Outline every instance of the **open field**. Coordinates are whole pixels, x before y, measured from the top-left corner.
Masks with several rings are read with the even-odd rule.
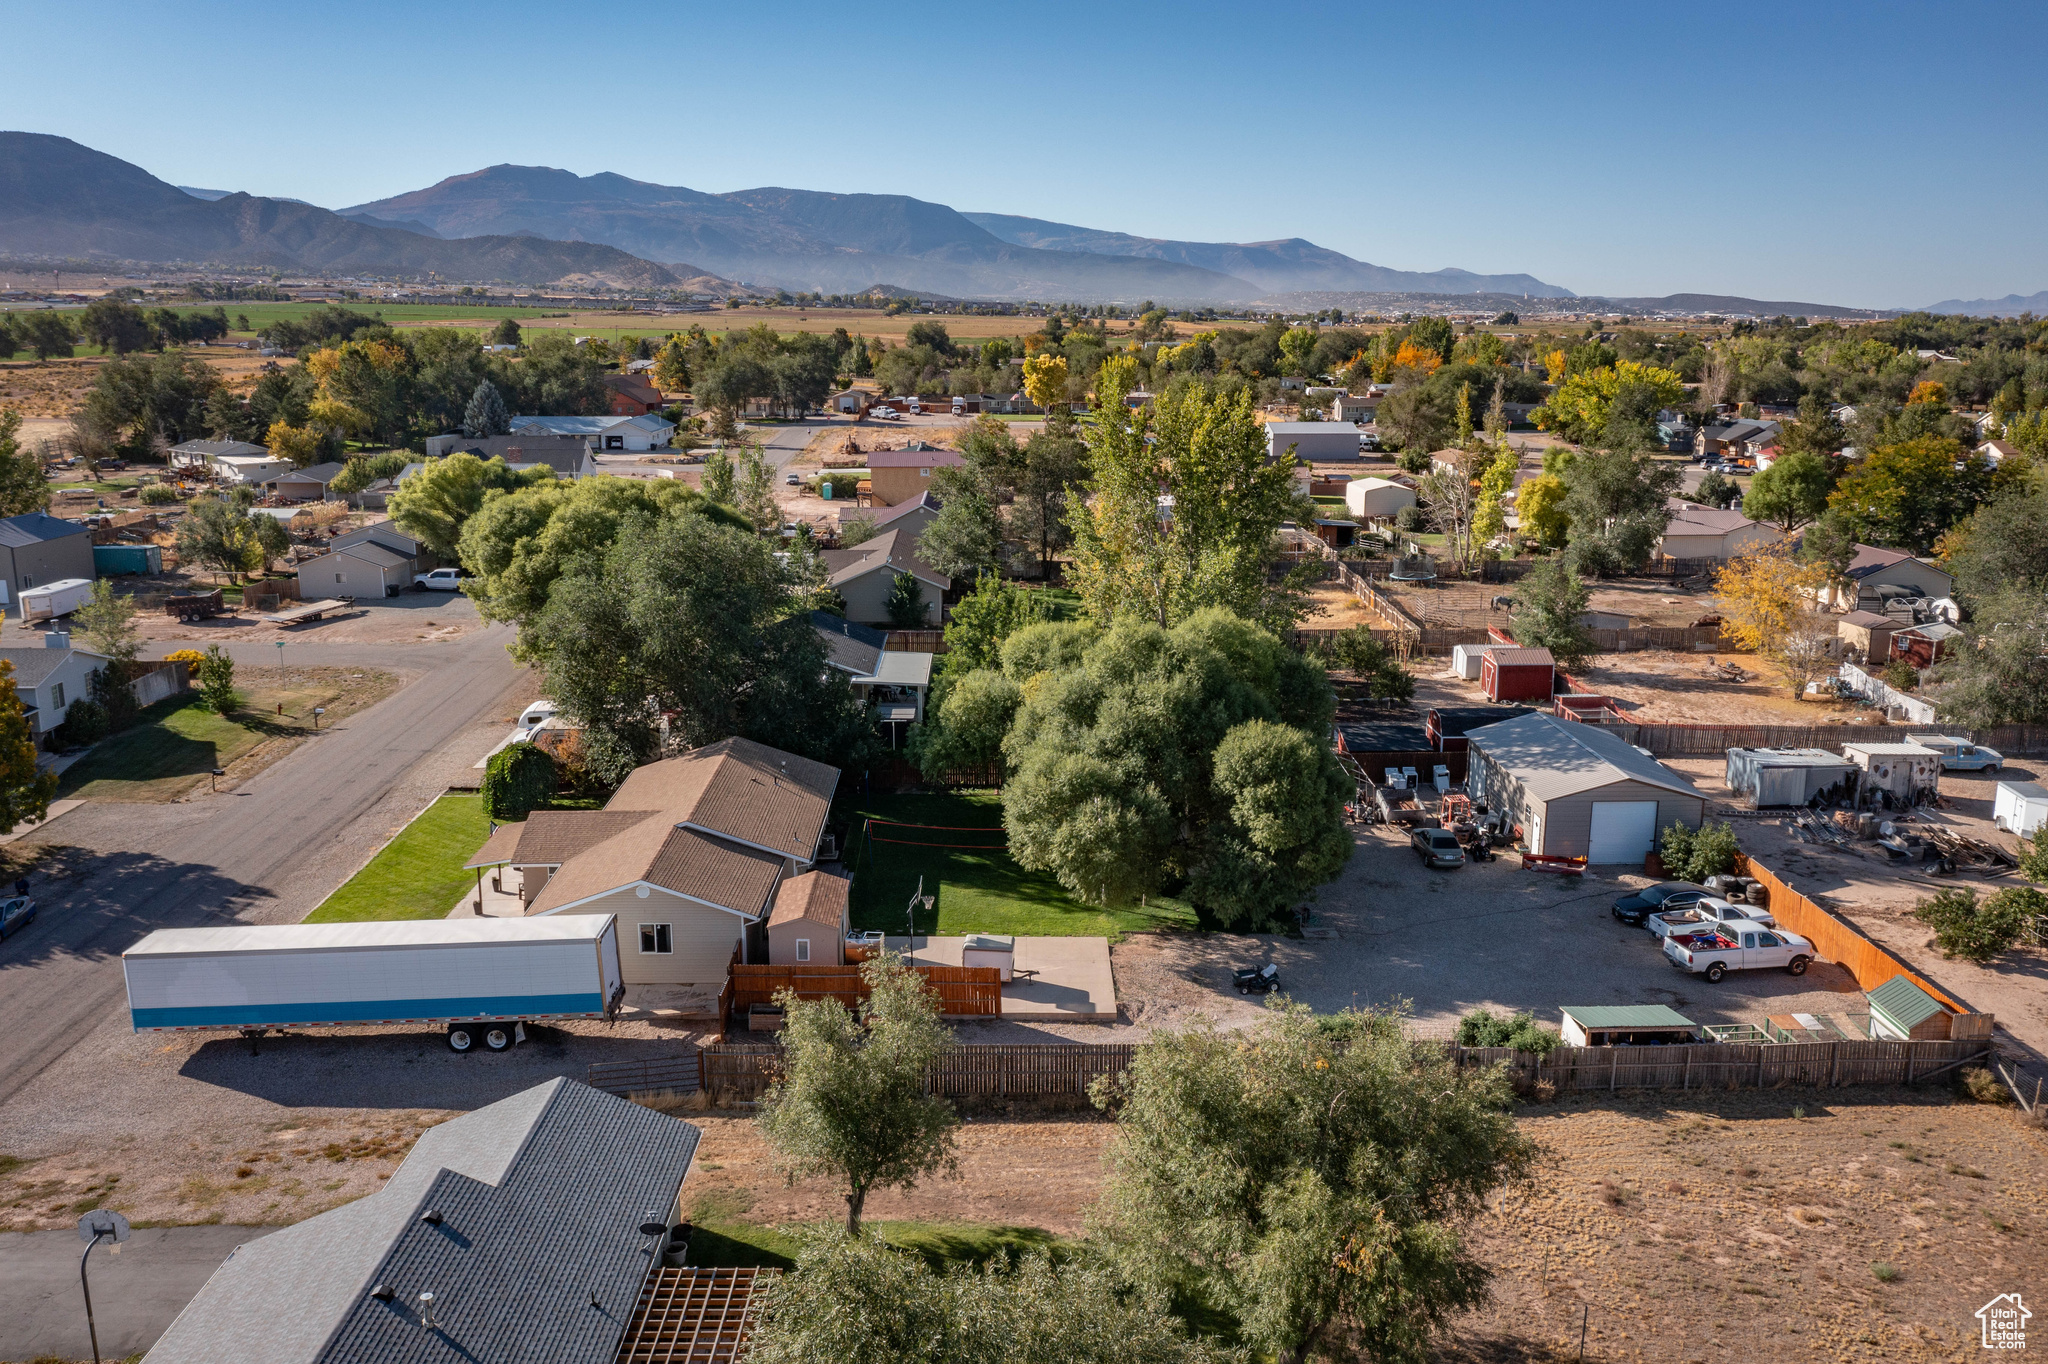
[[[137,724],[104,740],[62,774],[59,795],[109,801],[150,802],[175,801],[209,782],[212,768],[227,769],[220,782],[230,789],[314,736],[314,706],[325,709],[319,723],[326,730],[389,695],[399,683],[391,673],[330,667],[243,667],[235,678],[245,701],[232,716],[220,716],[203,705],[196,690],[161,701],[143,711]]]
[[[475,878],[462,866],[481,846],[490,831],[481,797],[451,794],[440,797],[394,837],[374,858],[308,916],[307,923],[434,919],[444,917]]]
[[[1150,909],[1106,910],[1082,904],[1071,898],[1050,875],[1022,869],[1007,853],[999,795],[989,790],[941,794],[859,797],[843,801],[833,818],[849,824],[848,866],[854,875],[851,910],[853,927],[903,933],[906,908],[920,881],[935,903],[917,911],[915,933],[949,935],[977,933],[1060,936],[1116,936],[1141,929],[1192,926],[1193,912],[1176,902],[1159,901]]]

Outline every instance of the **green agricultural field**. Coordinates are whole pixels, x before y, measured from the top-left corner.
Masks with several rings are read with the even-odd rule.
[[[1119,936],[1144,929],[1194,927],[1193,909],[1176,901],[1158,900],[1143,908],[1105,909],[1075,901],[1050,874],[1025,870],[1006,852],[999,795],[991,790],[920,795],[875,796],[849,799],[835,813],[835,821],[848,821],[852,873],[851,916],[854,929],[904,933],[907,907],[922,877],[925,894],[935,897],[930,911],[920,907],[915,921],[918,934],[957,935],[975,933],[1048,936]]]

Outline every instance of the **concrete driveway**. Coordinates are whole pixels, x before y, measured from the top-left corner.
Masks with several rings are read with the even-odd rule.
[[[111,1248],[104,1242],[92,1252],[89,1273],[93,1294],[93,1316],[102,1358],[119,1359],[147,1351],[235,1247],[268,1233],[270,1227],[213,1226],[137,1229],[128,1241]],[[0,1281],[7,1285],[8,1310],[0,1315],[0,1360],[26,1360],[55,1357],[71,1361],[93,1357],[79,1277],[79,1259],[84,1247],[72,1229],[21,1234],[0,1234]]]

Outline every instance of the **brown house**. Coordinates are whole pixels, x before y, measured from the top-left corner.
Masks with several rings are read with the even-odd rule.
[[[873,503],[878,506],[890,506],[914,500],[930,489],[932,475],[937,468],[965,466],[963,457],[955,451],[920,445],[901,450],[878,451],[868,456]]]
[[[844,965],[844,943],[850,931],[849,902],[850,881],[845,877],[814,870],[784,880],[767,922],[768,961],[776,966],[809,964]]]
[[[1891,657],[1891,641],[1898,622],[1875,612],[1858,610],[1841,617],[1838,623],[1838,636],[1845,645],[1849,659],[1859,665],[1883,665]]]
[[[535,811],[525,822],[501,826],[468,866],[510,866],[515,872],[528,915],[612,912],[619,922],[622,973],[629,995],[690,985],[719,988],[736,949],[744,962],[762,962],[767,950],[763,928],[784,881],[811,868],[839,777],[838,769],[736,737],[642,766],[628,777],[602,811]]]
[[[609,412],[614,415],[635,416],[659,413],[668,405],[660,392],[645,376],[635,374],[608,374],[601,377],[609,392]]]

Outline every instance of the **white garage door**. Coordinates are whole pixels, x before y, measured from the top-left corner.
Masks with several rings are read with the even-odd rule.
[[[1655,847],[1657,804],[1654,800],[1635,802],[1595,802],[1592,806],[1588,861],[1594,864],[1641,863]]]

